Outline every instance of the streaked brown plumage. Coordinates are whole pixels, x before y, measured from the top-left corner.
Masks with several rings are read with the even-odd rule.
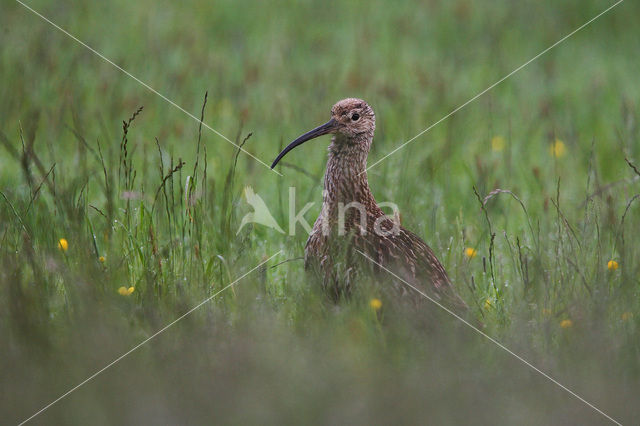
[[[372,108],[364,100],[349,98],[340,101],[333,106],[329,122],[299,137],[286,147],[275,160],[272,167],[290,150],[309,140],[328,133],[333,134],[329,150],[324,186],[322,210],[308,239],[305,250],[305,268],[319,271],[326,289],[336,298],[349,288],[364,258],[357,250],[364,253],[411,284],[438,298],[450,306],[461,307],[466,306],[457,295],[444,268],[428,245],[413,233],[401,227],[398,222],[387,217],[377,204],[369,187],[366,170],[366,164],[375,129],[375,116]],[[406,293],[415,293],[397,281],[395,287]],[[343,212],[344,224],[340,223],[340,212]],[[381,270],[377,265],[374,270]]]

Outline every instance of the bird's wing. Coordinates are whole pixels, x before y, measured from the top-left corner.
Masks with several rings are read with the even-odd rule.
[[[381,264],[419,290],[445,303],[448,307],[466,308],[466,305],[457,294],[445,269],[432,250],[423,240],[413,233],[399,226],[399,231],[383,237],[371,238],[368,242],[368,253]]]

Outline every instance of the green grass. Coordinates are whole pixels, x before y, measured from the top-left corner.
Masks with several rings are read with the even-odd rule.
[[[349,299],[334,306],[304,274],[301,261],[280,262],[302,256],[306,235],[300,227],[292,238],[256,224],[235,235],[242,216],[251,210],[242,197],[244,187],[252,185],[284,228],[288,217],[288,187],[296,187],[297,207],[316,201],[306,218],[311,223],[319,213],[327,137],[288,154],[283,178],[243,154],[219,137],[189,117],[15,2],[0,5],[0,259],[1,423],[18,423],[280,250],[278,256],[37,417],[39,423],[407,423],[554,424],[607,422],[601,415],[428,302],[417,312],[386,298],[378,287],[366,283]],[[640,167],[638,56],[637,4],[628,0],[369,171],[369,179],[377,200],[398,203],[404,225],[424,238],[440,257],[483,330],[620,422],[632,423],[640,414],[636,403],[640,380],[640,316],[639,177],[624,159]],[[71,2],[62,6],[34,0],[28,4],[199,118],[206,91],[205,122],[239,144],[246,138],[245,149],[269,164],[286,142],[328,119],[332,103],[350,95],[364,98],[375,108],[378,127],[369,163],[374,162],[611,5],[606,1],[446,2],[298,2],[136,2]],[[555,158],[549,151],[556,138],[564,143],[566,154]],[[376,314],[368,305],[371,297],[383,297],[383,309]],[[482,209],[479,200],[497,188],[513,191],[493,195]],[[126,158],[122,123],[144,106],[126,130]],[[187,207],[184,194],[188,175],[194,201]],[[502,136],[505,148],[493,151],[491,139]],[[60,237],[70,243],[66,253],[57,248]],[[121,286],[136,288],[130,296],[117,293]],[[478,249],[476,258],[463,255],[466,247]],[[620,265],[612,272],[606,266],[611,259]]]

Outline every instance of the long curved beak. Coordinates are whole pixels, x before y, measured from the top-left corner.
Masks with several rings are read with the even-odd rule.
[[[326,123],[300,136],[289,144],[276,158],[271,165],[272,170],[282,158],[291,150],[307,141],[332,132],[336,129],[338,124],[337,121],[332,118]]]

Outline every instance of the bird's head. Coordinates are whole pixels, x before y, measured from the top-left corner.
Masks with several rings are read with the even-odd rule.
[[[326,123],[300,136],[289,144],[277,157],[271,166],[271,169],[291,150],[307,141],[329,133],[342,135],[344,137],[339,139],[345,141],[366,142],[371,140],[375,127],[375,115],[372,108],[363,100],[354,98],[347,98],[336,103],[331,110],[331,119]]]

